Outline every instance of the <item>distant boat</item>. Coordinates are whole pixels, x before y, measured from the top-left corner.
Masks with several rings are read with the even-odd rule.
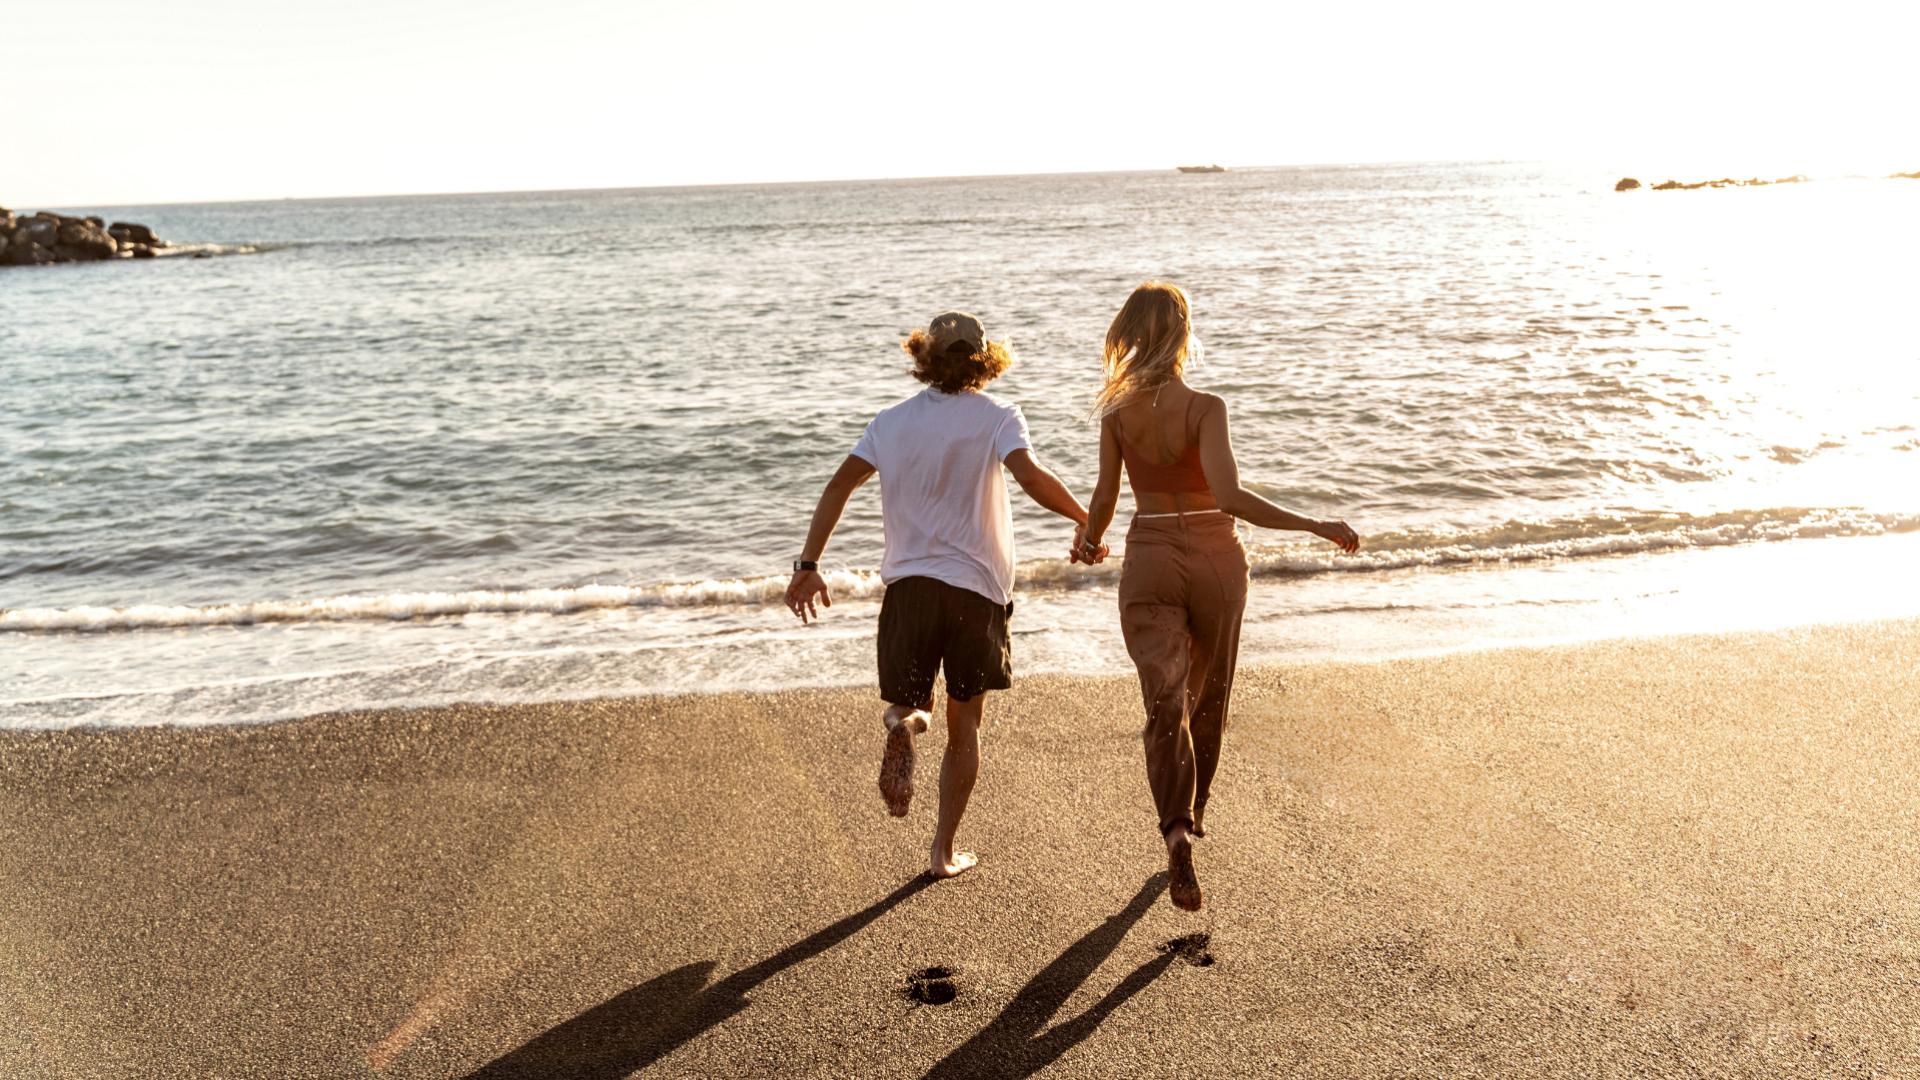
[[[1178,171],[1185,173],[1221,173],[1227,171],[1225,167],[1215,164],[1210,165],[1187,165],[1177,166]]]

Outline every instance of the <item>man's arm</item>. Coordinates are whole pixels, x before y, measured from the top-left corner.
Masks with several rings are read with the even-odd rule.
[[[1022,489],[1037,504],[1080,525],[1087,523],[1087,512],[1058,477],[1034,458],[1030,450],[1022,448],[1013,451],[1005,457],[1004,463]]]
[[[817,562],[823,553],[830,537],[842,515],[849,497],[876,472],[875,466],[856,455],[849,455],[825,486],[815,508],[806,541],[799,558],[805,562]],[[817,570],[795,570],[786,591],[786,605],[805,622],[818,617],[814,602],[824,607],[831,607],[831,600],[824,579]]]

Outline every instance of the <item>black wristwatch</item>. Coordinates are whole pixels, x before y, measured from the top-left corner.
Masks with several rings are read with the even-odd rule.
[[[817,572],[818,566],[817,562],[813,561],[796,559],[793,564],[793,569],[795,573],[813,571]]]

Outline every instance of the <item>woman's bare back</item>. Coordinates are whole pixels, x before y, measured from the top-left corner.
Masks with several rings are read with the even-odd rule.
[[[1128,453],[1156,466],[1171,467],[1183,460],[1198,443],[1202,424],[1212,396],[1195,390],[1176,378],[1151,393],[1144,394],[1111,413],[1108,420]],[[1140,491],[1136,483],[1134,489],[1137,511],[1147,513],[1188,512],[1218,508],[1211,491]]]

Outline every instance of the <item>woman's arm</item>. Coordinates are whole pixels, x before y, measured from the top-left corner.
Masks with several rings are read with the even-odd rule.
[[[877,471],[872,464],[855,455],[849,455],[826,485],[816,505],[805,544],[799,557],[801,561],[816,562],[821,556],[850,496]],[[820,606],[831,607],[831,601],[824,578],[816,571],[795,570],[786,591],[786,604],[804,623],[818,616],[815,606],[816,598]]]
[[[1232,516],[1264,528],[1310,532],[1335,544],[1347,553],[1358,551],[1359,536],[1343,521],[1322,521],[1305,517],[1281,507],[1242,486],[1233,452],[1225,401],[1209,394],[1205,399],[1200,426],[1200,458],[1204,474],[1217,505]]]
[[[1106,553],[1102,537],[1112,521],[1117,508],[1121,476],[1122,458],[1116,420],[1110,415],[1101,420],[1098,479],[1088,505],[1088,519],[1083,530],[1077,530],[1073,550],[1076,557],[1081,556],[1083,544],[1090,549],[1099,549],[1088,562],[1096,562]]]

